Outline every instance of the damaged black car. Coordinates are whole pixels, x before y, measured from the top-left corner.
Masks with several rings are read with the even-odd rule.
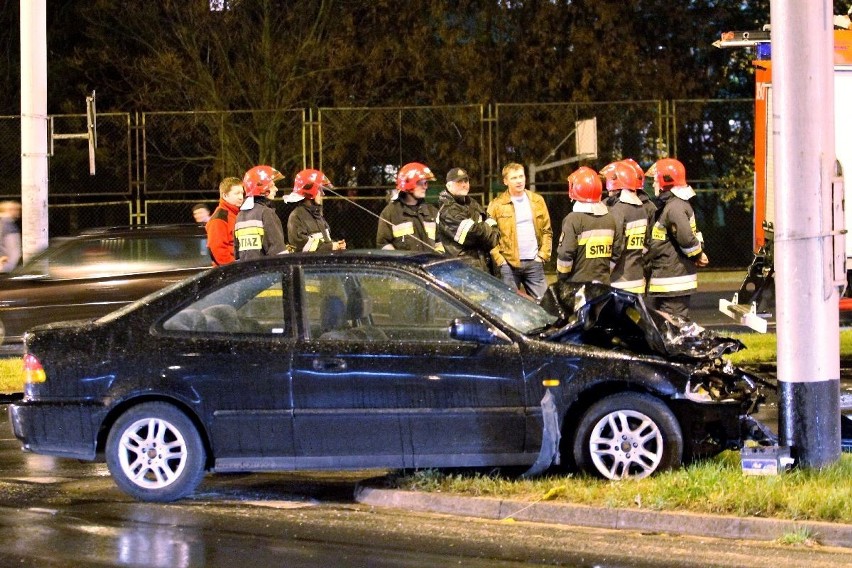
[[[610,479],[639,478],[741,445],[747,437],[761,437],[761,426],[749,416],[761,404],[761,379],[729,365],[721,356],[742,347],[736,341],[718,338],[646,309],[640,297],[599,284],[554,284],[541,306],[517,294],[497,279],[450,258],[390,251],[341,251],[324,254],[292,254],[213,269],[155,293],[99,319],[43,325],[25,334],[25,398],[9,407],[10,422],[25,451],[84,460],[105,460],[118,487],[141,501],[173,501],[194,492],[206,472],[232,472],[380,468],[521,467],[531,476],[558,465]]]

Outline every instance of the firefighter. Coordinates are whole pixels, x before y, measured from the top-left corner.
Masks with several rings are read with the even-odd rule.
[[[496,222],[488,217],[484,209],[476,200],[469,198],[470,182],[468,173],[463,168],[453,168],[448,173],[446,179],[446,190],[439,195],[440,208],[437,223],[438,238],[449,255],[457,257],[474,267],[489,272],[490,252],[499,242],[499,233],[496,228]]]
[[[611,275],[611,286],[639,294],[645,294],[646,280],[643,260],[646,236],[649,226],[654,222],[654,214],[643,206],[643,202],[637,194],[643,183],[642,179],[637,177],[635,170],[626,162],[621,161],[610,164],[601,170],[609,196],[607,205],[615,223],[614,250],[621,250],[620,255],[613,255],[614,266]]]
[[[421,163],[413,162],[401,167],[397,175],[396,182],[397,194],[381,213],[377,230],[377,246],[382,249],[393,250],[426,251],[444,253],[443,245],[436,241],[436,227],[437,209],[424,201],[429,182],[436,179],[429,167]]]
[[[657,310],[688,320],[690,298],[697,288],[697,268],[706,266],[709,262],[703,250],[703,238],[697,230],[694,212],[688,200],[696,194],[687,183],[684,165],[676,159],[666,158],[657,161],[647,175],[654,175],[654,187],[658,203],[657,217],[652,227],[648,244],[648,262],[651,270],[648,286],[648,294]]]
[[[610,283],[611,258],[620,254],[620,250],[614,250],[615,222],[606,205],[601,201],[602,193],[601,177],[593,169],[583,166],[568,176],[568,195],[574,202],[571,212],[564,218],[557,251],[557,270],[559,279],[568,279],[575,282],[597,281],[606,284]]]
[[[286,203],[302,202],[289,215],[287,225],[287,235],[289,243],[297,252],[307,252],[341,250],[346,248],[345,240],[332,240],[330,233],[330,228],[323,215],[322,203],[324,196],[324,187],[333,188],[332,184],[324,173],[315,169],[304,169],[295,176],[293,191],[283,199]]]
[[[277,193],[276,181],[284,177],[278,170],[266,165],[258,165],[247,171],[243,179],[245,198],[238,214],[234,228],[235,258],[240,261],[260,258],[289,252],[281,221],[270,203]]]

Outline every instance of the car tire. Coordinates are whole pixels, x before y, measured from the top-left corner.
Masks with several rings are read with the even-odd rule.
[[[682,463],[683,441],[680,425],[671,410],[661,401],[650,395],[638,393],[619,393],[605,398],[595,403],[586,411],[577,427],[573,444],[573,457],[579,470],[588,474],[609,479],[640,479],[661,471],[678,467]]]
[[[149,402],[133,407],[120,416],[111,429],[106,443],[106,460],[110,473],[120,489],[137,500],[155,502],[168,502],[180,499],[192,493],[200,483],[205,473],[205,450],[197,429],[188,416],[172,405],[160,402]]]

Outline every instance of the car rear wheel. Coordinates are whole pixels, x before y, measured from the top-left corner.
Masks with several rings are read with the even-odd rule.
[[[106,461],[111,474],[120,489],[138,500],[160,502],[174,501],[192,493],[201,481],[205,472],[205,451],[196,427],[186,415],[175,407],[167,403],[151,402],[135,406],[120,416],[109,433],[106,449]]]
[[[577,428],[573,445],[573,455],[578,468],[584,472],[609,479],[641,479],[659,471],[679,467],[682,458],[683,444],[681,428],[675,416],[664,403],[649,395],[637,393],[621,393],[604,398],[592,405],[584,415]]]

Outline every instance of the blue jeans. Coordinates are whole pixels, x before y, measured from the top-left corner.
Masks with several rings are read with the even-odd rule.
[[[538,301],[542,298],[547,289],[547,285],[543,263],[535,260],[521,260],[519,267],[513,267],[508,263],[503,264],[499,267],[501,280],[514,289],[516,289],[522,286],[526,293]]]

